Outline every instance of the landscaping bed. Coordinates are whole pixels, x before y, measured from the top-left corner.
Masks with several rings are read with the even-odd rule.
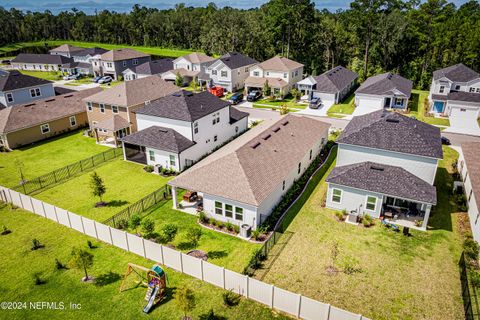
[[[430,91],[420,90],[412,90],[411,100],[409,104],[410,110],[409,115],[414,116],[419,120],[433,125],[446,126],[446,127],[450,126],[449,118],[443,118],[435,117],[427,112],[425,103]]]

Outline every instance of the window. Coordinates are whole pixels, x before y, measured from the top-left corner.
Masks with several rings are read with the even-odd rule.
[[[463,182],[465,183],[467,179],[468,175],[468,170],[465,174],[465,176]]]
[[[310,150],[309,158],[311,161],[312,158],[313,150]]]
[[[222,204],[221,202],[215,201],[215,213],[219,215],[223,215],[223,211]]]
[[[71,116],[69,119],[70,123],[70,126],[76,126],[77,122],[76,124],[76,118],[75,116]]]
[[[155,152],[153,150],[149,150],[149,157],[150,161],[155,161]]]
[[[248,73],[249,72],[249,68],[247,66],[245,69],[245,73]]]
[[[299,71],[297,69],[295,72],[295,77],[298,76]]]
[[[45,134],[50,132],[49,124],[48,123],[46,124],[41,125],[41,128],[40,126],[42,134]]]
[[[233,206],[228,204],[225,204],[225,217],[232,218],[233,216]]]
[[[217,116],[216,120],[217,118],[217,123],[221,122],[220,121],[219,113],[218,115],[217,113]]]
[[[301,163],[299,163],[298,166],[298,172],[296,173],[300,174],[301,170]]]
[[[285,180],[283,181],[282,190],[285,190],[286,184]]]
[[[100,106],[100,111],[101,113],[105,113],[105,105],[103,104],[98,105]]]
[[[14,101],[13,94],[11,93],[7,93],[6,96],[7,102],[11,103],[12,102]]]
[[[445,86],[444,88],[444,86],[440,86],[439,91],[439,93],[444,93]]]
[[[118,108],[118,106],[113,106],[112,104],[111,109],[112,107],[112,113],[117,114],[119,113]]]
[[[197,134],[198,134],[198,122],[195,122],[194,125],[194,133]]]
[[[460,85],[456,85],[455,90],[460,90]]]
[[[216,134],[214,137],[214,141],[215,143],[218,139],[218,137]]]
[[[123,61],[123,67],[126,67],[127,65],[127,61]]]
[[[478,88],[476,88],[476,93],[480,93],[480,87]]]
[[[395,105],[398,106],[403,106],[404,102],[405,101],[401,98],[395,98]]]
[[[108,68],[112,68],[112,63],[110,62],[108,62],[107,65]]]
[[[283,78],[285,78],[286,79],[288,75],[289,74],[285,73],[283,74]]]
[[[473,189],[472,189],[469,194],[468,201],[469,204],[470,202],[472,197],[473,191]]]
[[[174,160],[176,160],[174,155],[170,155],[169,157],[170,161],[170,166],[171,166],[175,167],[176,165],[176,161]]]
[[[87,102],[87,109],[89,112],[93,111],[93,109],[92,102]]]
[[[235,132],[238,133],[239,129],[239,127],[237,126],[235,126]]]
[[[241,221],[243,221],[243,208],[237,207],[235,207],[235,219]]]
[[[337,203],[341,203],[342,197],[342,190],[338,189],[333,189],[332,192],[332,196],[331,201]]]
[[[253,74],[256,78],[257,77],[259,76],[259,72],[258,71],[254,71]]]
[[[133,65],[138,65],[138,59],[133,59]]]
[[[266,76],[269,76],[269,71],[267,71],[266,74]]]
[[[366,207],[365,205],[366,210],[373,211],[377,210],[376,209],[376,206],[377,198],[373,196],[367,196],[366,201]]]
[[[31,98],[32,97],[37,97],[41,96],[40,88],[33,88],[35,89],[30,89]]]
[[[221,77],[227,77],[228,76],[227,71],[221,71]]]
[[[475,88],[472,87],[468,90],[472,93],[476,92],[475,91]]]
[[[213,70],[211,71],[212,75],[217,75],[217,70]]]

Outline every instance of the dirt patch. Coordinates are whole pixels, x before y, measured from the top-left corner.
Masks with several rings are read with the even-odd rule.
[[[195,257],[203,260],[206,261],[208,260],[208,256],[207,253],[201,250],[192,250],[187,253],[187,255]]]

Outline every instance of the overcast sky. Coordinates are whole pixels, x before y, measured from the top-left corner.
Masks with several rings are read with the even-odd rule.
[[[267,2],[266,0],[212,0],[213,1],[191,0],[178,1],[170,0],[79,0],[64,0],[60,1],[50,0],[0,0],[0,6],[7,8],[15,7],[20,10],[40,11],[49,10],[55,13],[64,10],[68,10],[74,7],[87,13],[92,13],[96,10],[100,10],[107,9],[122,12],[130,11],[133,5],[136,3],[150,7],[155,7],[161,9],[171,8],[177,3],[184,3],[190,6],[204,6],[209,2],[215,2],[219,7],[228,6],[245,9],[255,7]],[[320,9],[327,9],[331,11],[348,8],[350,1],[346,0],[315,0],[316,6]],[[455,4],[460,5],[468,1],[466,0],[452,0]]]

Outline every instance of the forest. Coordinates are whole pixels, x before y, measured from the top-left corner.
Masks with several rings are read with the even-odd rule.
[[[244,10],[228,7],[218,8],[213,2],[204,7],[190,7],[180,4],[169,10],[161,10],[135,5],[129,13],[119,13],[113,8],[88,15],[74,8],[55,15],[50,12],[24,12],[14,9],[7,10],[0,7],[0,19],[1,23],[0,46],[20,42],[50,40],[72,40],[198,50],[211,54],[220,55],[228,51],[239,51],[261,61],[279,54],[303,63],[307,73],[316,75],[337,65],[346,66],[359,73],[361,79],[386,71],[397,72],[414,81],[417,88],[426,88],[431,80],[431,74],[436,69],[460,62],[478,71],[480,64],[480,2],[470,1],[458,7],[444,0],[409,1],[393,0],[356,0],[351,2],[349,9],[332,12],[316,8],[314,2],[307,0],[271,0],[258,8]]]

